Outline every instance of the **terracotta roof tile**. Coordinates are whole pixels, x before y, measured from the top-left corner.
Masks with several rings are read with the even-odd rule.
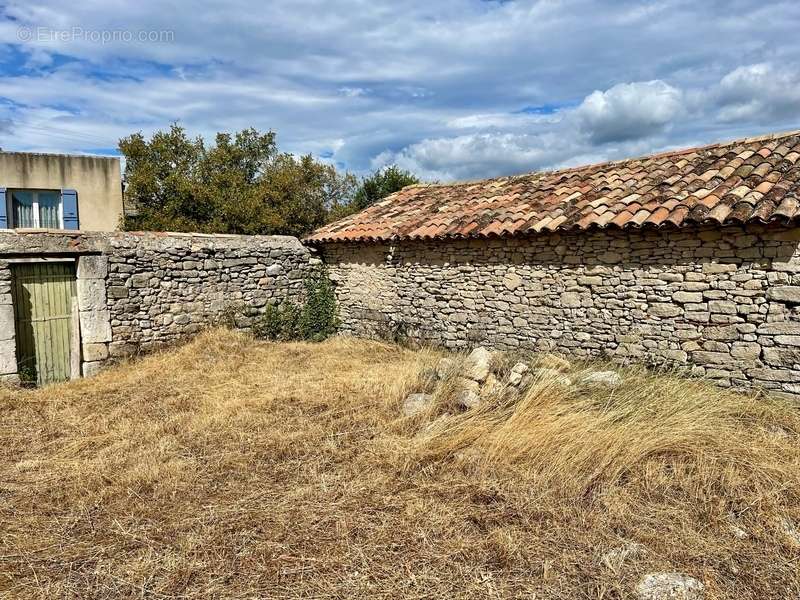
[[[305,239],[309,242],[358,241],[506,236],[545,231],[614,227],[624,228],[671,225],[679,227],[698,222],[728,223],[763,222],[800,218],[800,132],[792,132],[603,164],[475,182],[409,186],[361,212],[320,228]]]

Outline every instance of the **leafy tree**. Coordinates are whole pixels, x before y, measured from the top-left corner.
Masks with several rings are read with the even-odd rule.
[[[125,217],[124,229],[166,230],[250,234],[285,234],[301,236],[321,225],[352,202],[357,186],[356,178],[350,174],[339,174],[334,167],[317,161],[310,156],[297,157],[278,152],[274,132],[261,133],[251,128],[234,134],[218,133],[213,146],[207,147],[202,138],[189,139],[183,128],[174,123],[167,132],[156,132],[149,141],[139,132],[120,140],[119,147],[125,158],[126,199],[136,208],[137,215]]]
[[[351,201],[332,210],[331,221],[362,210],[381,200],[391,194],[409,185],[420,183],[419,179],[411,172],[401,169],[395,165],[393,165],[377,170],[369,176],[363,178]]]

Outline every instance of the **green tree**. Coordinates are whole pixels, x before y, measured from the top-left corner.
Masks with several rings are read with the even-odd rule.
[[[149,141],[139,132],[120,140],[119,147],[125,158],[126,201],[136,208],[136,214],[125,218],[124,229],[166,230],[250,234],[285,234],[301,236],[326,222],[331,215],[352,202],[358,182],[351,174],[339,174],[334,167],[314,160],[310,155],[300,157],[278,152],[274,132],[261,133],[251,128],[234,134],[218,133],[213,146],[208,148],[201,137],[190,139],[182,127],[174,123],[167,132],[156,132]]]
[[[393,165],[377,170],[369,176],[363,178],[352,199],[349,203],[333,208],[331,212],[331,221],[362,210],[381,200],[391,194],[409,185],[421,183],[419,179],[409,171],[401,169],[395,165]]]

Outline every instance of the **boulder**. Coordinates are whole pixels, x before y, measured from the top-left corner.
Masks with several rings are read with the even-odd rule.
[[[481,395],[485,396],[494,394],[498,392],[502,387],[500,381],[496,378],[494,374],[490,373],[487,377],[482,386],[480,391]]]
[[[567,372],[571,367],[571,363],[566,359],[550,353],[547,353],[539,357],[537,364],[540,368],[553,370],[561,372]]]
[[[610,389],[614,389],[620,386],[623,382],[622,378],[616,371],[612,371],[598,371],[586,373],[581,377],[580,382],[583,386]]]
[[[484,347],[476,347],[468,356],[465,365],[465,375],[471,379],[480,383],[484,382],[490,373],[493,353]]]
[[[703,583],[696,579],[684,574],[676,573],[659,572],[645,575],[640,581],[636,588],[636,593],[639,600],[700,600],[704,597],[705,587]]]
[[[433,396],[429,394],[419,393],[412,393],[406,397],[403,403],[402,411],[405,416],[413,416],[423,412],[431,406],[433,400]]]
[[[445,379],[452,370],[454,365],[453,359],[449,358],[441,358],[437,364],[436,369],[436,374],[439,379]]]
[[[480,388],[480,384],[475,380],[467,378],[461,378],[458,383],[459,385],[459,391],[456,397],[459,405],[468,409],[477,406],[481,403]]]
[[[516,387],[520,385],[522,382],[526,373],[531,369],[528,364],[521,362],[517,362],[511,369],[509,373],[508,380],[509,385]]]

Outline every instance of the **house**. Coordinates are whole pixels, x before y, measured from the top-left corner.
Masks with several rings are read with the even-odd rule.
[[[97,231],[112,231],[118,229],[123,210],[122,190],[119,158],[94,156],[28,153],[24,152],[0,152],[0,229],[57,229]]]
[[[623,362],[640,361],[677,367],[729,387],[762,387],[793,395],[800,394],[800,154],[800,132],[791,132],[594,165],[465,183],[409,186],[359,213],[319,229],[304,241],[318,248],[336,285],[343,332],[361,335],[399,335],[455,349],[484,344],[504,349],[525,348],[552,351],[580,358],[603,357]]]

